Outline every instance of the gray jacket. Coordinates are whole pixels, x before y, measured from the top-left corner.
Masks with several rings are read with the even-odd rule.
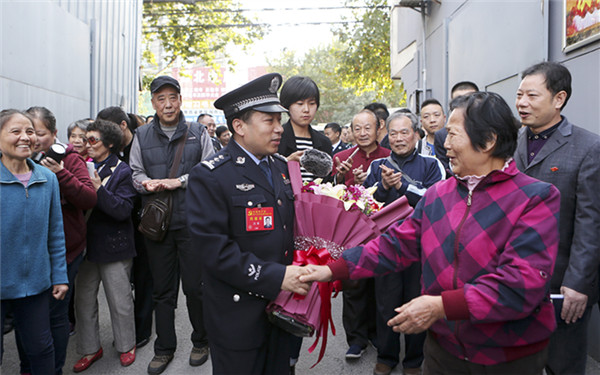
[[[168,179],[170,169],[173,164],[178,142],[184,134],[188,125],[182,112],[175,132],[170,140],[160,127],[157,116],[150,124],[138,128],[132,144],[130,159],[130,165],[133,172],[134,186],[138,192],[142,193],[142,205],[146,200],[150,193],[142,186],[142,182],[149,179]],[[187,180],[187,175],[196,164],[214,154],[211,140],[204,126],[192,121],[188,132],[182,158],[175,179],[184,175]],[[173,212],[169,229],[173,230],[185,228],[186,224],[185,213],[185,189],[188,183],[184,183],[181,188],[175,189],[173,199]]]
[[[558,293],[560,286],[564,285],[588,296],[588,307],[598,301],[598,266],[600,262],[600,200],[597,195],[600,188],[600,136],[572,124],[564,117],[558,128],[550,137],[529,165],[527,165],[527,128],[522,128],[519,134],[515,160],[518,168],[529,176],[551,183],[559,189],[561,196],[560,221],[559,220],[560,240],[558,254],[551,284],[551,293]]]

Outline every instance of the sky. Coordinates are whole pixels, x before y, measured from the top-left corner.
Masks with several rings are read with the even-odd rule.
[[[256,18],[256,23],[267,23],[271,25],[269,32],[260,40],[256,41],[248,51],[242,51],[240,47],[230,53],[236,62],[235,72],[227,72],[227,81],[232,85],[229,87],[236,87],[247,82],[247,67],[267,66],[268,59],[273,60],[280,56],[283,50],[295,50],[299,56],[320,45],[327,45],[333,40],[332,27],[340,25],[324,24],[306,24],[320,22],[336,22],[343,21],[343,16],[352,17],[352,11],[348,9],[322,9],[344,7],[344,0],[305,0],[301,1],[281,0],[239,0],[242,9],[248,9],[245,15],[252,19]]]
[[[265,35],[264,39],[255,43],[250,54],[244,55],[249,63],[256,65],[265,65],[268,58],[273,58],[279,56],[282,50],[287,49],[295,50],[301,53],[305,53],[311,48],[330,43],[333,37],[331,28],[337,25],[325,24],[315,25],[306,23],[342,21],[343,16],[351,17],[352,13],[347,9],[322,9],[326,8],[343,7],[345,0],[305,0],[301,1],[281,0],[240,0],[243,9],[252,9],[245,14],[250,17],[256,17],[258,22],[271,24],[270,33]]]

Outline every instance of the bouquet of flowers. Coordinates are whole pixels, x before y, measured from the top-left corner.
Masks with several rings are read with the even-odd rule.
[[[349,187],[343,184],[333,185],[329,183],[322,184],[322,179],[317,179],[315,180],[304,184],[301,192],[305,192],[328,196],[342,201],[346,210],[357,209],[359,210],[368,216],[380,210],[383,206],[383,204],[377,201],[372,197],[377,187],[366,188],[361,185],[353,185]]]
[[[322,184],[319,180],[303,186],[298,162],[289,162],[288,166],[295,199],[295,242],[294,265],[318,264],[325,265],[337,260],[344,250],[364,243],[381,234],[392,223],[408,216],[412,213],[412,209],[404,197],[383,208],[381,203],[375,201],[372,197],[373,190],[357,186],[348,187],[341,185]],[[315,342],[308,350],[312,353],[318,344],[319,338],[323,336],[323,342],[316,365],[322,358],[325,352],[329,323],[335,336],[335,329],[331,315],[331,295],[334,289],[339,292],[342,283],[313,283],[307,296],[294,295],[293,293],[282,291],[277,298],[268,305],[267,312],[272,323],[297,336],[312,336],[316,331],[317,335]]]

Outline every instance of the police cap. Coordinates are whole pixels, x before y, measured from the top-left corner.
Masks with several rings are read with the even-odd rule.
[[[288,112],[280,103],[277,93],[282,83],[282,76],[277,73],[270,73],[262,76],[224,95],[215,101],[214,106],[218,109],[223,110],[226,118],[230,119],[250,109],[262,112],[272,113],[277,112]]]

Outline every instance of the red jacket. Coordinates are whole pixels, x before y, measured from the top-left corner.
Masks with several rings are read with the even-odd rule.
[[[89,176],[86,164],[82,157],[69,145],[67,149],[67,154],[63,160],[64,164],[64,168],[56,174],[60,187],[61,203],[66,244],[66,251],[67,263],[71,263],[84,249],[86,245],[86,224],[84,216],[84,211],[94,207],[97,199],[96,193]]]
[[[558,221],[560,194],[553,185],[533,179],[518,171],[513,160],[505,170],[491,172],[469,193],[465,183],[454,178],[442,181],[429,188],[417,205],[411,217],[390,227],[387,232],[363,246],[346,250],[338,261],[330,266],[335,279],[349,277],[353,279],[369,277],[399,271],[418,261],[422,267],[422,294],[442,296],[446,319],[439,320],[431,326],[430,330],[441,346],[456,357],[480,364],[491,365],[506,362],[535,353],[545,347],[556,325],[553,306],[549,298],[549,287],[558,248]]]
[[[358,151],[353,158],[352,169],[345,174],[344,181],[345,185],[350,186],[355,184],[352,170],[361,166],[363,171],[367,171],[372,161],[382,158],[385,158],[389,156],[391,151],[378,145],[376,149],[367,155],[366,152],[359,148]],[[341,162],[345,161],[359,146],[355,146],[348,149],[337,153],[334,159],[334,163],[332,175],[335,175],[338,164],[336,161],[337,158]]]

